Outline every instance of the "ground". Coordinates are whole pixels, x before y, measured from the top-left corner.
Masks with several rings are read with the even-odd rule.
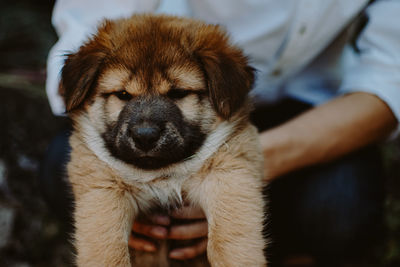
[[[50,16],[53,2],[41,0],[31,1],[20,1],[2,0],[0,4],[0,131],[0,266],[71,266],[72,250],[69,244],[70,236],[65,230],[65,223],[52,213],[42,195],[38,180],[40,165],[50,141],[67,123],[67,119],[52,116],[44,90],[46,56],[49,49],[56,40],[56,36],[50,22]],[[376,266],[400,266],[400,140],[383,143],[382,147],[387,173],[386,222],[387,235],[384,244],[376,250]]]

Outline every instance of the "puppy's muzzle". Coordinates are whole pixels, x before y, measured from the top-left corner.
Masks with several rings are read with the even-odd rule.
[[[121,125],[125,124],[127,126],[120,128],[123,142],[131,144],[131,149],[136,151],[137,155],[144,156],[159,156],[159,154],[168,152],[173,148],[179,147],[181,144],[177,143],[182,134],[182,130],[183,122],[181,113],[177,106],[171,101],[164,97],[158,96],[148,96],[146,97],[138,97],[130,101],[125,107],[121,113],[120,121]]]
[[[120,113],[117,123],[109,126],[103,137],[110,152],[116,157],[128,163],[144,169],[156,169],[186,159],[196,152],[203,142],[205,135],[196,124],[187,123],[183,117],[181,111],[175,103],[166,97],[160,96],[147,96],[143,97],[137,97],[127,102],[125,106]]]
[[[161,128],[155,124],[149,123],[146,122],[139,125],[134,125],[129,128],[128,131],[129,136],[132,138],[135,143],[136,147],[145,152],[146,152],[152,149],[156,146],[159,139],[160,139],[161,133]]]

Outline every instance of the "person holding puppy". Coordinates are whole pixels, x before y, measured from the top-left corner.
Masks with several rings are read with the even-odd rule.
[[[192,17],[225,26],[233,39],[245,52],[258,72],[255,87],[252,92],[255,109],[252,118],[259,131],[265,162],[266,179],[270,181],[269,194],[270,200],[272,248],[271,255],[274,263],[278,263],[289,255],[305,254],[311,256],[320,265],[333,264],[337,266],[359,259],[379,240],[382,215],[383,177],[379,154],[374,143],[397,136],[400,116],[400,54],[399,23],[400,2],[394,0],[376,1],[359,0],[350,2],[337,0],[321,1],[308,0],[258,1],[231,0],[213,1],[140,1],[136,0],[94,1],[58,0],[54,9],[53,21],[60,38],[49,54],[47,90],[53,112],[61,116],[66,109],[58,93],[59,73],[63,63],[62,55],[79,47],[94,31],[103,18],[127,17],[134,13],[165,13]],[[207,224],[201,211],[183,207],[169,216],[156,214],[145,222],[134,222],[130,247],[151,252],[157,249],[152,239],[196,240],[189,246],[178,247],[170,252],[170,258],[181,260],[196,257],[206,251]],[[44,177],[44,184],[56,177]]]

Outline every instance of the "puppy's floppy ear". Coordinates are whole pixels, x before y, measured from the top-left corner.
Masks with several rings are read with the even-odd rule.
[[[90,43],[80,48],[80,49],[77,53],[68,55],[61,73],[61,82],[59,92],[63,96],[66,107],[66,111],[69,112],[79,107],[90,94],[91,90],[95,84],[99,73],[99,68],[105,57],[105,52],[100,48]]]
[[[228,37],[220,30],[218,26],[214,26],[214,32],[208,35],[206,39],[199,48],[197,55],[201,62],[205,71],[210,98],[218,114],[225,119],[229,118],[245,101],[248,93],[252,87],[254,82],[254,68],[248,65],[248,60],[243,54],[241,50],[229,44]]]
[[[79,107],[90,94],[92,89],[96,84],[97,79],[100,73],[101,66],[106,57],[114,47],[109,33],[116,26],[113,22],[106,19],[98,29],[97,34],[91,38],[88,42],[81,47],[77,53],[68,55],[61,73],[61,80],[59,92],[64,98],[67,113]]]

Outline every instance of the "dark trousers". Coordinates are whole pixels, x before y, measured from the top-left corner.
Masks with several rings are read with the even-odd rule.
[[[371,255],[371,251],[378,242],[382,235],[383,201],[384,196],[383,185],[384,180],[380,156],[376,147],[368,147],[341,158],[333,162],[312,167],[291,173],[272,182],[266,191],[269,201],[267,231],[272,241],[267,252],[273,265],[279,266],[281,260],[289,255],[303,254],[310,255],[318,262],[318,266],[341,266],[344,262],[357,261]],[[41,181],[44,195],[50,206],[57,215],[65,220],[70,220],[70,214],[72,202],[67,184],[63,179],[70,149],[68,142],[69,130],[56,137],[50,145],[41,169]],[[307,104],[288,99],[277,104],[258,109],[252,114],[252,120],[260,131],[273,127],[282,123],[310,108]]]
[[[383,231],[384,175],[383,168],[379,151],[374,145],[352,153],[332,162],[311,167],[296,171],[274,180],[266,190],[269,200],[270,219],[268,225],[268,231],[272,240],[268,253],[274,265],[279,266],[279,262],[289,255],[303,254],[310,255],[316,260],[318,266],[341,266],[346,263],[355,262],[365,267],[364,262],[370,260],[376,246],[380,245]],[[310,105],[290,99],[286,99],[275,105],[257,109],[252,115],[252,120],[260,132],[278,125],[311,108]]]

